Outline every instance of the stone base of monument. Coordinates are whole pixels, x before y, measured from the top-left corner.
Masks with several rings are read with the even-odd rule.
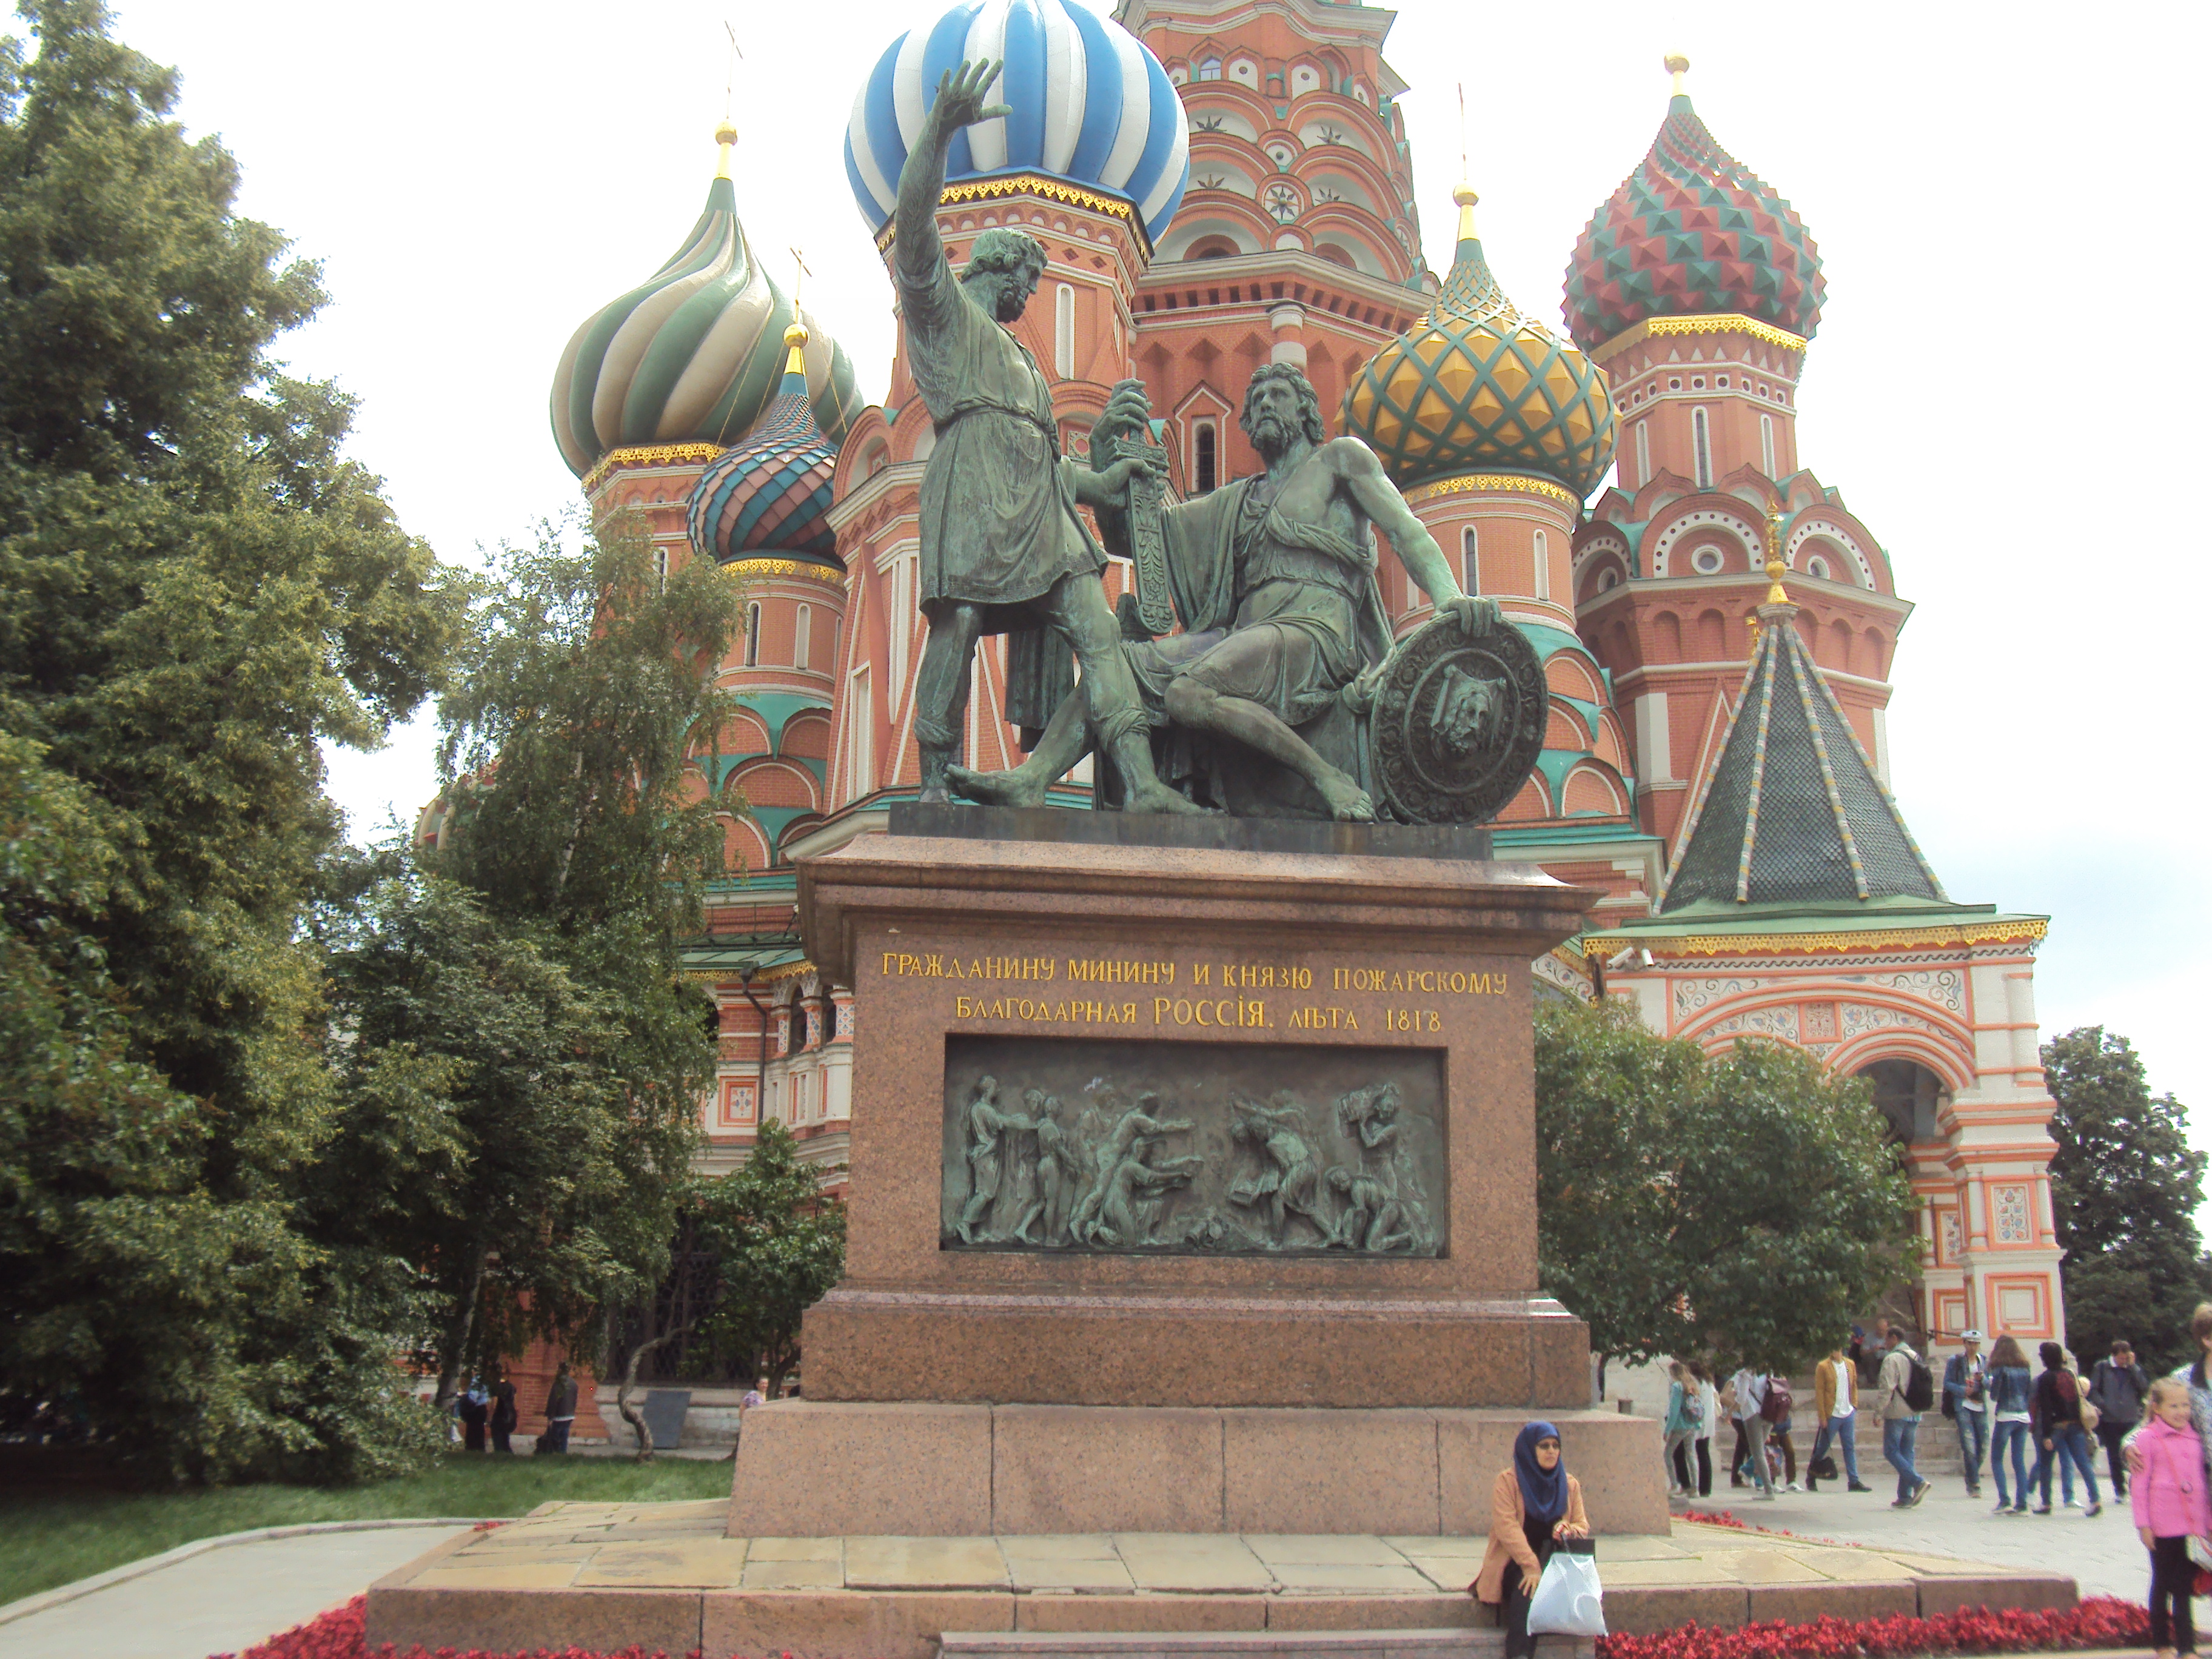
[[[1531,959],[1578,929],[1595,895],[1492,857],[1485,830],[936,807],[895,811],[891,829],[799,866],[801,922],[809,954],[857,1003],[847,1278],[805,1316],[803,1401],[756,1411],[741,1439],[732,1526],[755,1533],[1031,1534],[1104,1531],[1431,1534],[1486,1529],[1490,1485],[1531,1416],[1560,1419],[1600,1526],[1628,1531],[1666,1524],[1656,1424],[1589,1411],[1588,1331],[1536,1283]]]
[[[733,1535],[1210,1534],[1480,1535],[1489,1529],[1492,1486],[1530,1410],[1223,1408],[840,1403],[795,1401],[756,1408],[747,1418],[739,1449],[730,1525]],[[1612,1534],[1664,1532],[1668,1523],[1657,1423],[1610,1411],[1551,1411],[1595,1529]],[[796,1470],[836,1471],[835,1478],[790,1479]]]

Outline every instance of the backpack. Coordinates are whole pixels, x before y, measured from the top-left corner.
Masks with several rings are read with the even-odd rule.
[[[1703,1408],[1701,1390],[1686,1389],[1682,1409],[1683,1420],[1694,1426],[1701,1426],[1703,1422]]]
[[[1962,1383],[1965,1380],[1963,1359],[1955,1359],[1947,1363],[1944,1389],[1941,1407],[1942,1414],[1947,1419],[1956,1419],[1956,1406],[1949,1388],[1952,1366],[1956,1365],[1960,1368]]]
[[[1908,1375],[1904,1394],[1905,1405],[1910,1411],[1923,1413],[1932,1407],[1934,1395],[1933,1381],[1928,1366],[1920,1358],[1913,1358],[1908,1361]]]
[[[1779,1425],[1788,1419],[1794,1402],[1787,1381],[1778,1376],[1770,1376],[1766,1381],[1765,1393],[1760,1407],[1760,1414],[1770,1425]]]

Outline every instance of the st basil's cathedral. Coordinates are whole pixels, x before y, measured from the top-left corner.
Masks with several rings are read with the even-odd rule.
[[[1881,543],[1798,453],[1798,383],[1826,295],[1817,245],[1791,204],[1717,142],[1682,90],[1683,60],[1650,148],[1593,213],[1569,256],[1559,321],[1523,310],[1492,275],[1464,183],[1450,270],[1425,264],[1400,78],[1382,54],[1393,13],[1325,0],[1123,0],[1110,20],[1075,0],[963,0],[883,49],[856,91],[843,158],[848,185],[887,261],[898,170],[943,69],[1002,58],[1006,117],[956,139],[937,222],[956,270],[981,231],[1015,224],[1045,243],[1050,264],[1015,332],[1051,379],[1063,453],[1080,456],[1115,381],[1142,380],[1182,497],[1261,468],[1237,421],[1248,377],[1270,362],[1303,368],[1334,428],[1370,444],[1473,592],[1494,597],[1546,665],[1550,726],[1536,770],[1494,826],[1498,854],[1603,892],[1592,931],[1536,964],[1545,994],[1628,1000],[1653,1030],[1722,1049],[1745,1035],[1796,1044],[1870,1084],[1905,1152],[1922,1210],[1916,1322],[1938,1341],[1970,1327],[2064,1340],[2033,976],[2045,920],[1949,898],[1887,789],[1889,673],[1908,613]],[[917,607],[919,487],[935,437],[901,343],[881,404],[868,405],[830,320],[799,310],[746,241],[728,127],[702,216],[653,276],[586,319],[560,356],[551,396],[552,433],[597,521],[643,526],[667,568],[708,557],[744,581],[749,628],[720,672],[746,709],[697,765],[697,787],[724,799],[731,878],[687,964],[720,1005],[721,1075],[702,1109],[709,1170],[741,1162],[762,1118],[781,1121],[839,1184],[849,1141],[851,1057],[868,1012],[806,961],[796,932],[793,862],[876,829],[919,787],[912,685],[927,625]],[[1005,640],[979,652],[966,711],[965,764],[994,769],[1019,761],[1021,733],[1005,723]],[[1382,561],[1384,600],[1401,637],[1431,613],[1395,561]],[[1054,793],[1071,808],[1089,804],[1088,760]],[[1105,574],[1110,599],[1133,580],[1119,560]]]

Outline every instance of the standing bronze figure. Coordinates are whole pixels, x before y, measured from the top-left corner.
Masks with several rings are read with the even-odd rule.
[[[1037,651],[1044,627],[1060,635],[1080,664],[1085,715],[1101,750],[1115,766],[1131,810],[1188,812],[1198,809],[1157,780],[1145,716],[1100,578],[1108,560],[1076,509],[1079,502],[1103,508],[1126,506],[1129,479],[1148,464],[1129,457],[1098,472],[1063,460],[1048,380],[1007,325],[1021,316],[1047,264],[1043,247],[1024,232],[996,227],[978,236],[965,270],[955,280],[935,224],[951,139],[965,126],[1012,112],[981,101],[1000,66],[988,60],[946,72],[900,175],[896,223],[896,276],[909,363],[938,434],[921,489],[921,605],[931,625],[915,686],[923,802],[947,800],[946,777],[963,723],[975,646],[984,633],[1012,632],[1018,650]]]

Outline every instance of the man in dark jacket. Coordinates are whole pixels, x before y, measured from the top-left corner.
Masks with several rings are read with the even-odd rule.
[[[2107,1451],[2108,1466],[2116,1497],[2127,1494],[2126,1465],[2121,1443],[2141,1423],[2142,1401],[2148,1388],[2147,1372],[2136,1361],[2130,1345],[2124,1339],[2113,1343],[2110,1358],[2098,1361],[2093,1370],[2087,1396],[2100,1414],[2097,1434]]]
[[[538,1454],[562,1454],[567,1451],[568,1437],[576,1412],[579,1390],[566,1361],[559,1364],[555,1379],[550,1389],[544,1410],[546,1425],[536,1445]]]

